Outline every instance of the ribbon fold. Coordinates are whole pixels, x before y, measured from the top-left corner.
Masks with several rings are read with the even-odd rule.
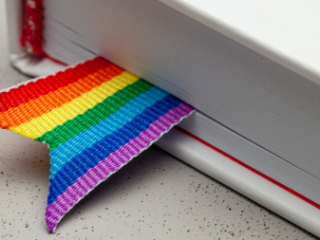
[[[162,90],[100,57],[96,57],[74,67],[69,68],[54,75],[36,79],[0,93],[0,127],[17,133],[24,136],[48,144],[51,160],[49,191],[45,217],[49,231],[54,232],[59,221],[71,208],[99,184],[122,167],[182,120],[193,112],[194,108]]]

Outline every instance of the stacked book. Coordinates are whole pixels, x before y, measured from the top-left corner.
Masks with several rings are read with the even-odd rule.
[[[7,0],[10,41],[13,63],[22,71],[36,74],[44,69],[59,69],[57,62],[71,65],[99,55],[109,60],[174,95],[198,109],[198,112],[180,124],[179,128],[173,130],[157,143],[160,147],[282,216],[320,237],[320,46],[320,32],[317,25],[320,21],[319,2],[288,1],[218,0],[153,0],[104,0],[67,0],[43,0],[43,50],[50,59],[43,65],[26,65],[25,49],[20,46],[20,35],[23,12],[20,0]]]

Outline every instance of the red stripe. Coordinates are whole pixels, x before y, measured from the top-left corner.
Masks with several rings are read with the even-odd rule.
[[[25,85],[21,85],[17,88],[12,89],[7,92],[0,93],[0,112],[4,112],[11,108],[13,108],[25,103],[31,100],[47,94],[60,88],[68,85],[68,84],[76,82],[77,80],[95,72],[112,64],[100,57],[94,59],[89,61],[84,64],[80,64],[73,68],[67,69],[66,71],[57,73],[58,74],[41,79],[34,82],[30,82]]]
[[[320,209],[320,205],[319,204],[304,196],[286,186],[275,180],[255,169],[237,159],[223,151],[212,145],[202,139],[182,128],[178,126],[175,128],[182,132],[200,142],[214,150],[226,157],[227,157],[233,161],[253,172],[271,182],[290,193],[310,204],[318,209]]]

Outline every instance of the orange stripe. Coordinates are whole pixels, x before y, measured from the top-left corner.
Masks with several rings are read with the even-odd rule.
[[[69,68],[64,71],[58,72],[57,74],[38,79],[35,81],[24,83],[15,88],[9,89],[8,91],[0,92],[0,112],[6,112],[8,109],[17,107],[21,104],[24,104],[43,95],[45,95],[62,87],[64,87],[75,82],[81,78],[83,78],[101,69],[105,68],[111,64],[111,63],[101,57],[97,57],[84,63],[79,64],[73,68]]]
[[[51,111],[56,108],[60,107],[64,104],[69,102],[87,92],[100,85],[104,82],[108,81],[114,77],[120,75],[124,70],[114,65],[109,65],[108,67],[91,74],[84,78],[80,79],[74,83],[68,85],[57,90],[41,96],[17,107],[11,108],[5,112],[0,112],[0,124],[2,128],[16,127],[31,120]]]

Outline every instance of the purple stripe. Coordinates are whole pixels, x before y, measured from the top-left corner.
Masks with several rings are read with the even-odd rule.
[[[63,194],[59,195],[55,202],[47,206],[46,211],[46,219],[49,230],[53,232],[60,219],[80,200],[86,195],[103,180],[105,180],[110,174],[115,172],[134,157],[160,137],[165,132],[169,130],[172,126],[180,121],[184,117],[189,115],[194,109],[185,103],[181,103],[179,106],[171,110],[150,125],[146,130],[141,132],[136,138],[131,140],[126,144],[122,146],[116,151],[110,154],[106,159],[102,160],[94,167],[90,169],[83,175],[77,179],[75,183],[69,186]]]

